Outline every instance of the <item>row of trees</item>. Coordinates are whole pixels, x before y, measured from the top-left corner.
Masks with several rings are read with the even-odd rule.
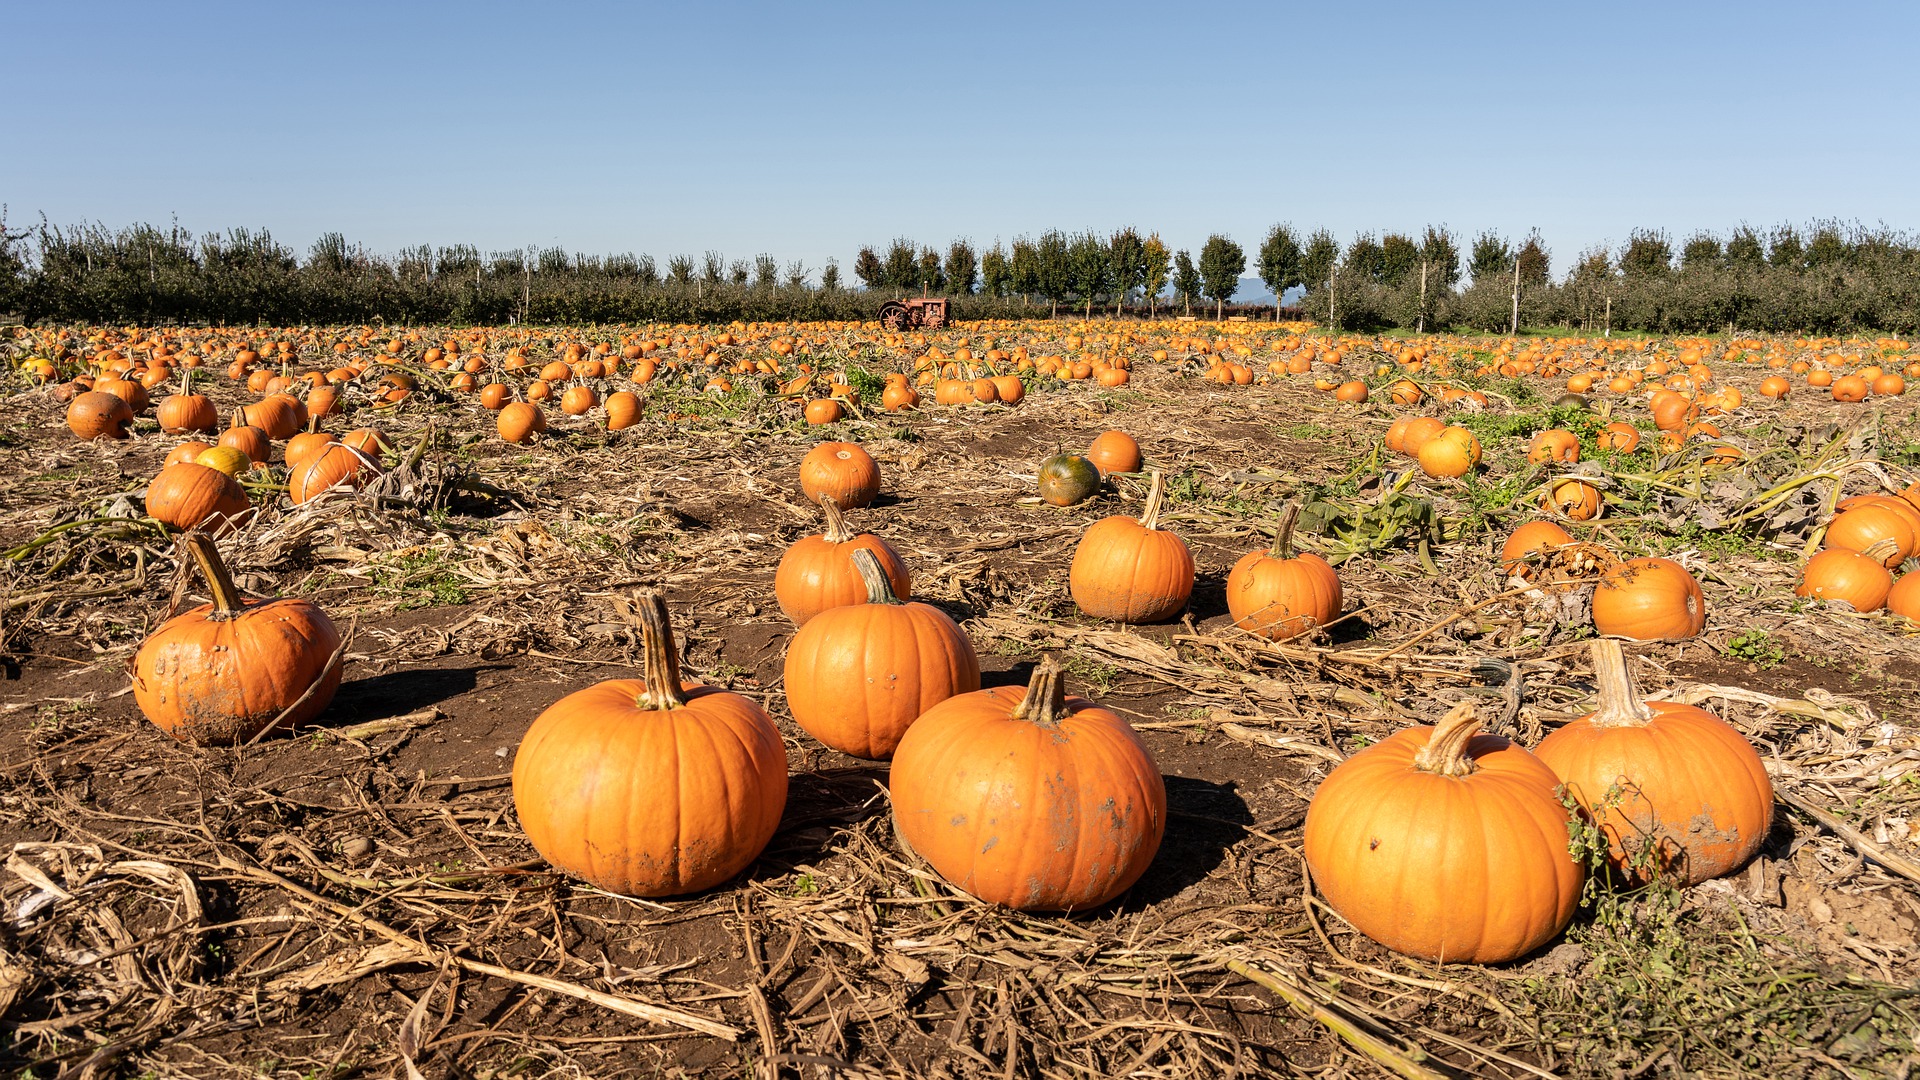
[[[194,236],[174,226],[10,228],[0,208],[0,311],[38,320],[312,323],[370,321],[488,323],[869,319],[887,299],[915,293],[954,296],[961,318],[1019,317],[1062,310],[1155,313],[1166,296],[1190,314],[1196,301],[1212,300],[1216,318],[1238,289],[1248,256],[1236,242],[1216,233],[1193,255],[1130,227],[1109,233],[1051,231],[981,250],[962,238],[940,250],[905,239],[859,250],[851,269],[862,288],[847,288],[834,259],[818,270],[767,255],[733,260],[711,250],[700,256],[590,255],[550,247],[483,253],[471,246],[412,247],[386,257],[327,233],[302,258],[263,229]],[[1325,229],[1302,235],[1288,225],[1274,225],[1253,255],[1258,276],[1277,297],[1302,289],[1307,317],[1346,329],[1566,327],[1683,332],[1726,330],[1831,333],[1862,331],[1920,332],[1920,241],[1887,229],[1820,221],[1808,226],[1693,234],[1678,245],[1662,231],[1636,230],[1621,247],[1584,250],[1557,279],[1551,253],[1537,232],[1515,240],[1485,231],[1466,243],[1444,226],[1357,236],[1343,244]]]

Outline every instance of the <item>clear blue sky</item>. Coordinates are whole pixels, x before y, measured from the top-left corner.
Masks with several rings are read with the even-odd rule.
[[[472,242],[485,251],[531,244],[589,251],[768,253],[814,266],[900,234],[932,243],[1131,224],[1189,248],[1222,230],[1252,250],[1275,220],[1351,234],[1445,223],[1458,232],[1543,230],[1558,274],[1581,248],[1651,225],[1675,234],[1826,216],[1920,227],[1920,86],[1912,67],[1920,4],[1730,3],[939,4],[110,3],[20,0],[1,8],[0,193],[15,224],[180,220],[191,231],[262,225],[301,252],[325,230],[389,253],[404,244]]]

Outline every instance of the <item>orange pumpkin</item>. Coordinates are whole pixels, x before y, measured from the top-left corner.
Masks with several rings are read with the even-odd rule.
[[[865,590],[864,603],[831,607],[804,623],[787,650],[784,685],[794,721],[828,747],[858,758],[881,760],[890,758],[910,726],[927,710],[956,694],[975,692],[981,687],[978,660],[970,641],[944,612],[927,604],[903,602],[892,590],[888,573],[873,550],[858,549],[850,557]]]
[[[1435,726],[1401,730],[1341,763],[1324,780],[1310,802],[1303,835],[1304,854],[1321,894],[1351,925],[1392,950],[1432,961],[1498,963],[1524,956],[1556,936],[1569,924],[1577,906],[1585,874],[1569,854],[1568,818],[1555,793],[1560,782],[1546,765],[1509,740],[1481,733],[1470,704],[1461,704]]]
[[[1049,658],[1040,662],[1028,687],[998,687],[954,696],[928,710],[911,726],[896,749],[888,784],[896,832],[902,842],[954,887],[978,899],[1022,910],[1082,911],[1105,904],[1129,889],[1149,867],[1163,837],[1167,812],[1164,782],[1148,750],[1125,720],[1093,702],[1067,695],[1059,664]]]
[[[1879,555],[1893,541],[1883,541],[1863,554],[1834,547],[1817,552],[1803,567],[1801,580],[1794,593],[1799,596],[1845,602],[1858,612],[1875,612],[1885,607],[1894,584],[1893,579]]]
[[[1571,520],[1580,521],[1592,520],[1601,514],[1603,502],[1599,489],[1591,483],[1575,478],[1563,478],[1553,482],[1543,496],[1540,503],[1541,509],[1559,513]]]
[[[181,393],[168,396],[160,402],[155,414],[162,430],[170,434],[182,434],[190,432],[211,432],[218,429],[220,415],[210,398],[190,392],[191,374],[183,378]]]
[[[1343,602],[1341,583],[1333,568],[1315,553],[1292,556],[1291,539],[1300,507],[1291,502],[1283,510],[1272,548],[1249,553],[1237,561],[1227,577],[1226,592],[1229,610],[1237,626],[1269,640],[1284,640],[1323,626],[1338,618]]]
[[[1418,448],[1417,457],[1423,472],[1432,477],[1441,478],[1457,478],[1471,471],[1481,461],[1481,446],[1476,436],[1466,428],[1454,426],[1444,428]]]
[[[1913,554],[1920,545],[1920,529],[1915,528],[1915,514],[1895,507],[1898,500],[1883,498],[1857,501],[1832,519],[1823,538],[1824,548],[1863,553],[1882,545],[1882,560],[1887,567],[1897,567]]]
[[[1920,573],[1908,573],[1902,575],[1894,584],[1890,590],[1885,603],[1886,609],[1893,614],[1920,622]]]
[[[778,728],[752,700],[714,687],[683,684],[665,601],[649,590],[637,604],[644,662],[644,679],[611,679],[563,697],[534,720],[520,746],[512,772],[513,801],[521,826],[535,849],[554,867],[613,893],[645,897],[679,895],[713,888],[738,874],[759,855],[778,827],[788,792],[787,758]]]
[[[1184,609],[1191,595],[1195,578],[1194,562],[1183,540],[1158,526],[1166,488],[1163,474],[1155,470],[1143,515],[1137,520],[1124,515],[1110,516],[1088,527],[1077,547],[1069,569],[1070,590],[1077,607],[1088,616],[1124,623],[1148,623],[1168,620]]]
[[[1527,460],[1534,464],[1557,463],[1573,463],[1580,461],[1580,449],[1578,439],[1572,432],[1562,429],[1548,429],[1536,433],[1529,448]]]
[[[191,530],[205,526],[217,535],[249,510],[250,503],[245,491],[234,478],[220,471],[189,461],[181,461],[164,467],[148,486],[144,503],[148,516],[179,530]]]
[[[1640,431],[1631,424],[1617,421],[1607,424],[1597,438],[1597,442],[1600,447],[1622,453],[1632,453],[1638,448],[1641,438]]]
[[[1368,400],[1369,394],[1368,388],[1364,382],[1356,380],[1341,384],[1334,389],[1335,400],[1348,403],[1364,403]]]
[[[1615,567],[1598,584],[1591,604],[1594,627],[1601,634],[1644,640],[1689,638],[1698,634],[1705,626],[1706,610],[1704,594],[1695,578],[1676,562],[1655,556],[1628,560]]]
[[[1867,380],[1857,375],[1848,375],[1835,380],[1831,387],[1832,400],[1839,402],[1863,402],[1870,394],[1870,385]]]
[[[895,597],[910,598],[910,571],[895,550],[881,538],[870,533],[855,534],[848,527],[835,498],[824,494],[819,501],[825,524],[824,533],[796,540],[784,553],[775,573],[775,598],[782,611],[799,627],[818,614],[833,607],[865,603],[868,590],[852,560],[855,551],[868,550],[879,559]]]
[[[538,405],[530,401],[509,403],[501,408],[497,415],[496,428],[501,439],[509,443],[524,444],[532,442],[547,426],[544,414]]]
[[[1572,547],[1576,542],[1573,536],[1559,525],[1552,522],[1535,520],[1517,527],[1503,545],[1500,555],[1503,571],[1508,577],[1529,580],[1533,577],[1533,567],[1548,561],[1555,552]]]
[[[811,400],[806,406],[804,412],[806,422],[810,425],[818,426],[834,423],[844,418],[844,409],[838,401],[829,398]]]
[[[1135,440],[1125,433],[1117,430],[1111,430],[1101,434],[1094,439],[1085,457],[1095,465],[1103,475],[1118,473],[1135,473],[1141,470],[1142,462],[1141,452]]]
[[[329,491],[340,489],[358,489],[365,481],[367,475],[380,473],[379,464],[358,449],[335,442],[292,467],[289,473],[288,493],[293,505],[300,505]]]
[[[623,430],[638,424],[642,414],[642,407],[639,398],[629,391],[616,391],[608,395],[605,404],[607,427],[609,431]]]
[[[230,447],[244,453],[254,465],[265,464],[271,456],[271,443],[266,433],[259,428],[249,425],[239,425],[228,429],[219,436],[216,446]]]
[[[134,412],[123,397],[101,391],[89,391],[75,396],[67,407],[66,420],[70,429],[78,438],[91,441],[98,438],[125,439],[130,436],[129,428],[134,420]]]
[[[810,500],[819,503],[822,495],[832,495],[843,509],[866,507],[878,495],[881,479],[877,463],[859,444],[847,442],[826,442],[818,445],[803,457],[799,469],[801,489]]]
[[[1548,734],[1535,751],[1608,838],[1611,861],[1633,881],[1665,876],[1684,886],[1729,874],[1747,862],[1765,841],[1772,822],[1773,788],[1760,756],[1740,733],[1711,713],[1687,704],[1643,701],[1633,687],[1619,643],[1598,639],[1592,645],[1599,695],[1598,711]]]

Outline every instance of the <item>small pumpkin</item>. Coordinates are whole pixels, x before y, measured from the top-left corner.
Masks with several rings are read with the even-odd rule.
[[[170,618],[143,641],[134,659],[133,688],[136,704],[150,721],[177,739],[199,745],[233,745],[250,741],[273,727],[291,728],[316,718],[331,701],[341,679],[340,636],[324,612],[307,600],[296,598],[261,601],[244,601],[219,556],[210,536],[190,530],[177,541],[184,559],[192,559],[212,592],[212,603]]]
[[[134,420],[134,412],[124,398],[104,391],[89,391],[74,396],[66,412],[66,423],[76,437],[89,441],[102,437],[118,440],[129,438],[129,428]]]
[[[651,591],[639,598],[638,613],[644,661],[643,679],[614,679],[571,693],[541,713],[521,742],[512,773],[513,802],[522,827],[533,846],[552,866],[611,892],[648,898],[704,891],[735,876],[759,855],[778,827],[788,793],[787,761],[780,733],[770,717],[752,700],[717,688],[681,683],[678,657],[663,597]]]
[[[784,553],[775,574],[775,598],[782,611],[799,627],[820,613],[833,607],[864,603],[869,592],[851,558],[857,550],[870,550],[880,561],[895,596],[910,597],[910,571],[898,554],[884,539],[870,533],[855,534],[848,527],[836,500],[830,495],[823,495],[819,503],[825,523],[823,534],[805,537],[792,544]]]
[[[181,461],[164,467],[148,486],[144,503],[148,516],[176,529],[184,531],[204,527],[217,535],[249,510],[250,503],[245,491],[233,477],[215,469],[188,461]]]
[[[1578,439],[1572,432],[1564,429],[1548,429],[1536,433],[1529,448],[1528,461],[1535,464],[1560,463],[1573,463],[1580,461],[1580,449]]]
[[[265,432],[251,425],[240,425],[228,429],[219,436],[216,446],[230,447],[246,455],[253,465],[265,464],[271,456],[271,442]]]
[[[1466,428],[1455,426],[1443,428],[1418,448],[1417,456],[1421,469],[1429,476],[1437,478],[1457,478],[1471,471],[1481,460],[1481,446],[1476,436]]]
[[[361,451],[343,444],[335,443],[324,448],[291,468],[289,475],[288,494],[293,504],[300,505],[326,492],[338,489],[358,489],[369,475],[381,472],[379,464]]]
[[[1118,473],[1135,473],[1141,470],[1142,460],[1141,451],[1136,441],[1126,433],[1116,430],[1109,430],[1096,437],[1092,442],[1085,458],[1096,466],[1103,476]]]
[[[1800,582],[1794,591],[1797,596],[1846,602],[1856,611],[1865,613],[1878,611],[1885,607],[1894,584],[1881,553],[1891,549],[1893,541],[1886,540],[1862,553],[1839,548],[1827,548],[1817,553],[1804,565]]]
[[[191,369],[182,377],[182,391],[162,400],[156,410],[156,418],[163,432],[171,434],[183,434],[191,432],[212,432],[219,427],[219,412],[211,400],[204,395],[191,393]]]
[[[628,391],[616,391],[608,395],[605,404],[607,427],[609,431],[623,430],[639,423],[642,413],[641,401],[636,395]]]
[[[1698,634],[1705,626],[1706,610],[1704,594],[1694,577],[1677,563],[1657,556],[1630,559],[1614,567],[1599,583],[1592,600],[1592,618],[1598,633],[1642,640],[1689,638]]]
[[[1185,608],[1194,587],[1195,569],[1191,554],[1180,537],[1158,526],[1165,494],[1165,475],[1155,469],[1146,505],[1139,520],[1123,515],[1110,516],[1089,526],[1076,548],[1069,570],[1070,590],[1077,607],[1088,616],[1129,624],[1159,622],[1172,618]]]
[[[561,397],[561,409],[567,416],[578,416],[586,414],[598,404],[598,396],[590,386],[578,384],[568,388]]]
[[[1272,548],[1243,555],[1230,570],[1226,584],[1227,603],[1237,626],[1269,640],[1284,640],[1316,629],[1338,618],[1343,601],[1341,584],[1333,568],[1315,553],[1292,555],[1291,541],[1300,506],[1291,502],[1283,509]]]
[[[252,469],[255,463],[243,450],[229,445],[218,445],[203,450],[193,458],[194,462],[221,472],[231,477],[237,478]]]
[[[501,408],[497,415],[496,428],[501,439],[505,442],[524,445],[531,442],[548,428],[544,413],[537,404],[530,401],[508,403]]]
[[[833,607],[806,621],[788,648],[784,683],[794,722],[828,747],[858,758],[880,761],[891,757],[908,728],[929,709],[952,696],[977,691],[981,685],[978,658],[969,640],[948,615],[932,605],[905,602],[895,595],[885,568],[873,550],[857,549],[850,558],[865,588],[865,602]]]
[[[1604,505],[1600,491],[1596,486],[1584,480],[1568,477],[1554,481],[1543,496],[1540,503],[1541,509],[1556,512],[1571,520],[1582,521],[1592,520],[1600,515]]]
[[[209,444],[197,441],[188,441],[182,443],[169,452],[163,462],[163,468],[179,462],[194,462],[200,454],[211,448]]]
[[[1910,572],[1902,575],[1893,585],[1886,600],[1886,609],[1891,613],[1911,620],[1920,621],[1920,573]]]
[[[804,411],[806,423],[813,426],[821,426],[837,422],[844,418],[846,412],[838,400],[830,398],[809,400]]]
[[[878,465],[861,445],[848,442],[825,442],[816,446],[802,458],[799,469],[802,492],[817,504],[823,495],[831,495],[844,510],[869,506],[879,492],[881,481]]]
[[[1760,757],[1740,733],[1707,711],[1680,703],[1644,701],[1634,689],[1619,642],[1601,639],[1592,644],[1600,708],[1548,734],[1535,751],[1608,838],[1612,863],[1636,882],[1664,873],[1688,885],[1729,874],[1747,862],[1765,841],[1772,819],[1773,787]]]
[[[1038,490],[1043,501],[1056,506],[1073,506],[1088,499],[1099,490],[1102,474],[1100,468],[1088,458],[1076,455],[1059,454],[1042,461],[1038,471]]]
[[[1630,454],[1636,451],[1641,441],[1640,431],[1631,424],[1620,421],[1615,421],[1607,424],[1597,437],[1597,443],[1601,448],[1613,450],[1619,453]]]
[[[980,900],[1026,911],[1083,911],[1109,902],[1132,886],[1151,864],[1163,837],[1167,812],[1164,781],[1147,748],[1123,718],[1091,701],[1066,695],[1063,671],[1052,658],[1041,661],[1027,687],[997,687],[951,697],[923,713],[902,738],[893,759],[888,785],[896,831],[905,846],[956,888]]]
[[[1306,860],[1322,896],[1352,926],[1396,952],[1439,962],[1499,963],[1521,957],[1550,941],[1571,923],[1585,875],[1570,855],[1567,816],[1555,793],[1560,781],[1544,763],[1505,738],[1481,734],[1471,704],[1460,704],[1435,726],[1402,729],[1341,763],[1323,781],[1310,802],[1302,838]]]

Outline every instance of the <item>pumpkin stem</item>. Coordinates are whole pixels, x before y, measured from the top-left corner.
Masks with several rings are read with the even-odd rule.
[[[1890,556],[1895,555],[1899,549],[1898,541],[1891,537],[1884,537],[1860,552],[1860,554],[1882,564],[1886,564]]]
[[[1469,775],[1478,769],[1466,752],[1469,742],[1479,731],[1481,725],[1471,703],[1464,702],[1454,707],[1433,729],[1428,742],[1414,757],[1414,766],[1419,770],[1457,778]]]
[[[244,408],[240,407],[236,407],[232,415],[230,423],[230,428],[237,428],[248,426],[244,412]]]
[[[846,524],[843,513],[835,498],[830,494],[823,493],[818,501],[825,521],[824,538],[830,544],[845,544],[856,537]]]
[[[1599,707],[1589,720],[1594,726],[1602,728],[1644,726],[1653,718],[1653,710],[1642,700],[1633,684],[1625,663],[1624,653],[1619,642],[1605,638],[1593,641],[1591,650],[1599,699]]]
[[[1278,522],[1275,539],[1270,550],[1271,557],[1280,560],[1290,559],[1293,555],[1291,540],[1300,510],[1299,503],[1290,500],[1283,508]]]
[[[214,541],[207,533],[195,529],[184,533],[177,539],[177,547],[196,564],[210,591],[214,609],[208,616],[211,620],[224,621],[234,618],[244,610],[244,599],[219,555]]]
[[[666,711],[686,705],[688,698],[681,681],[677,645],[673,636],[668,609],[662,594],[656,590],[645,590],[639,598],[636,614],[640,629],[643,658],[643,678],[646,688],[638,703],[641,708],[656,711]]]
[[[1024,720],[1047,727],[1054,727],[1068,715],[1063,669],[1052,656],[1043,658],[1035,669],[1026,694],[1011,714],[1013,719]]]
[[[1151,486],[1144,510],[1139,523],[1148,530],[1158,529],[1161,510],[1165,495],[1165,481],[1163,473],[1157,469],[1151,472]]]
[[[864,584],[869,604],[897,605],[903,603],[892,590],[891,583],[877,557],[869,548],[859,548],[852,553],[851,559]]]

